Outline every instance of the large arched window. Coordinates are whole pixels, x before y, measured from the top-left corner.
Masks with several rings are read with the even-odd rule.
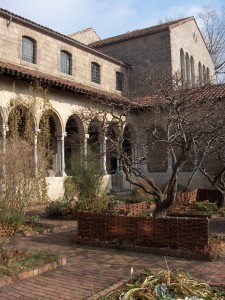
[[[71,69],[72,61],[72,56],[69,52],[65,51],[61,51],[61,72],[65,73],[66,74],[71,75],[72,73],[72,67]]]
[[[191,86],[194,87],[195,85],[195,69],[193,56],[192,55],[190,60],[191,72]]]
[[[199,78],[199,85],[202,86],[202,66],[200,62],[199,62],[198,66]]]
[[[185,57],[186,65],[186,85],[187,87],[190,86],[190,64],[189,55],[187,52]]]
[[[100,84],[100,65],[94,62],[92,62],[91,65],[91,81],[96,83]]]
[[[36,62],[36,41],[30,37],[24,36],[22,38],[22,59],[25,61],[35,64]]]
[[[182,48],[180,51],[180,57],[181,73],[181,82],[183,88],[185,84],[185,67],[184,52]]]

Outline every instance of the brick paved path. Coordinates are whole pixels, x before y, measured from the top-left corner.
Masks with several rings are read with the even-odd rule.
[[[0,299],[21,299],[85,299],[98,292],[123,279],[129,278],[130,268],[133,267],[136,275],[146,267],[156,270],[161,268],[165,268],[164,258],[161,256],[108,249],[104,249],[80,246],[76,245],[71,245],[70,240],[77,229],[73,228],[64,232],[26,237],[14,237],[8,242],[13,246],[32,248],[50,248],[56,250],[67,257],[67,265],[40,275],[28,279],[0,289]],[[211,262],[197,261],[173,258],[168,257],[167,260],[170,268],[174,270],[178,268],[183,268],[197,278],[199,278],[209,283],[220,284],[225,284],[225,257],[215,262]],[[220,223],[222,227],[225,225]]]

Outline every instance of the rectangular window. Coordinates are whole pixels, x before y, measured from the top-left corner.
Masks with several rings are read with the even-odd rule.
[[[35,62],[36,64],[36,42],[32,39],[28,37],[23,36],[22,39],[22,58],[23,60],[34,64]]]
[[[100,67],[97,63],[93,63],[92,61],[91,66],[91,81],[96,83],[100,84]]]
[[[65,73],[66,74],[71,75],[71,54],[65,51],[61,51],[61,72]]]
[[[124,90],[123,89],[123,74],[120,72],[116,72],[116,89],[120,91]]]

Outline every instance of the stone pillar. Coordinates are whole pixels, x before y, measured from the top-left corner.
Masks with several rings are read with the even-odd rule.
[[[6,152],[6,137],[7,133],[9,130],[8,125],[2,125],[0,128],[0,129],[2,136],[2,142],[3,144],[2,143],[3,151],[4,155]],[[6,173],[5,168],[5,164],[3,164],[3,171],[4,177]]]
[[[38,167],[37,169],[38,162],[37,147],[38,134],[39,134],[41,130],[40,129],[35,127],[34,132],[34,154],[35,170],[35,176],[37,176],[38,172]]]
[[[66,175],[65,172],[65,163],[64,146],[64,137],[66,136],[66,132],[61,132],[63,133],[56,133],[57,141],[57,168],[56,177],[62,177]]]
[[[87,133],[85,133],[84,140],[84,155],[85,165],[87,169],[87,162],[88,148],[88,144],[89,134]]]
[[[101,146],[101,162],[100,160],[101,164],[101,169],[104,175],[105,174],[107,173],[106,164],[106,157],[107,143],[106,145],[107,141],[107,137],[105,136],[104,135],[103,140]]]

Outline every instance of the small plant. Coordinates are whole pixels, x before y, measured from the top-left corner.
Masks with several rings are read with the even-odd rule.
[[[39,223],[40,221],[40,216],[36,215],[32,216],[30,219],[31,223]]]
[[[207,201],[200,202],[196,202],[194,205],[194,209],[195,208],[199,211],[203,213],[207,213],[211,214],[217,210],[216,204],[214,203],[212,203],[207,200]]]
[[[50,203],[45,209],[46,214],[49,216],[64,216],[70,213],[71,212],[70,209],[69,200],[67,198],[63,197],[62,198],[58,198],[58,199]]]

